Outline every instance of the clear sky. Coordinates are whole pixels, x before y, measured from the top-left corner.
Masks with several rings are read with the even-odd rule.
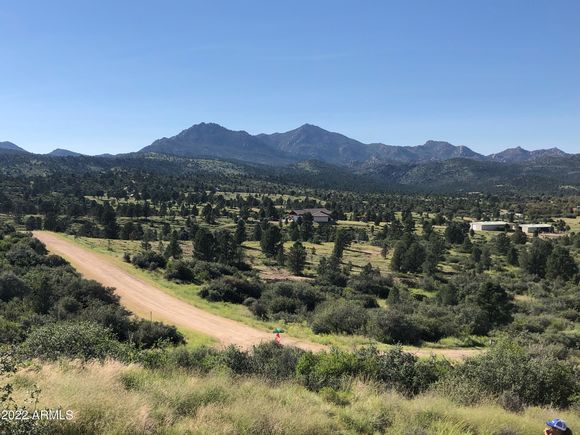
[[[0,140],[9,140],[33,152],[48,152],[56,146],[90,154],[134,151],[160,137],[171,136],[197,122],[213,122],[252,133],[286,131],[308,122],[362,141],[415,146],[429,139],[446,140],[488,154],[514,145],[532,149],[557,146],[569,152],[580,152],[580,0],[518,0],[276,1],[127,1],[123,0],[25,1],[0,0]]]

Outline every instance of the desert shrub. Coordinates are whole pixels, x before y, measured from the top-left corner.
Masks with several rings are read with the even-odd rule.
[[[139,268],[144,269],[148,269],[153,270],[157,268],[164,268],[166,265],[166,259],[160,254],[151,250],[147,250],[134,255],[131,260],[132,264]]]
[[[375,308],[379,308],[379,304],[377,300],[374,295],[369,294],[349,293],[345,295],[345,299],[351,301],[360,305],[366,309]]]
[[[223,276],[229,276],[233,275],[238,271],[235,267],[228,265],[216,262],[212,262],[202,261],[198,260],[193,262],[193,273],[198,281],[208,281],[213,280],[219,278]]]
[[[390,308],[386,309],[377,309],[369,311],[368,320],[366,324],[366,334],[371,337],[381,342],[392,344],[400,343],[405,344],[416,344],[421,341],[422,334],[422,330],[413,317],[413,316],[395,308]]]
[[[177,348],[168,352],[170,363],[177,367],[189,370],[194,370],[203,373],[207,373],[218,366],[220,362],[220,351],[214,348],[205,346],[201,346],[193,349],[188,349],[183,347]]]
[[[270,315],[278,313],[303,314],[314,309],[324,298],[320,291],[311,285],[306,283],[292,282],[280,282],[278,283],[270,284],[265,287],[259,302]]]
[[[38,254],[35,250],[25,244],[21,243],[13,244],[5,255],[7,261],[13,266],[26,268],[35,266],[42,263],[43,259],[42,255]]]
[[[353,334],[362,331],[366,323],[367,315],[367,311],[359,304],[343,300],[336,300],[322,303],[316,310],[311,321],[311,328],[316,334],[331,333],[340,333]]]
[[[296,366],[300,357],[305,352],[295,347],[284,346],[274,341],[270,341],[254,346],[251,351],[244,351],[234,346],[230,346],[222,350],[204,346],[193,349],[179,348],[169,351],[170,362],[177,367],[193,370],[205,373],[218,369],[226,369],[235,374],[252,374],[266,379],[278,381],[295,377]]]
[[[140,348],[150,348],[167,344],[171,344],[176,345],[185,343],[185,339],[181,333],[172,325],[167,325],[160,322],[153,322],[145,320],[139,320],[134,323],[133,330],[131,334],[131,342]]]
[[[411,318],[412,321],[420,332],[422,340],[431,341],[437,341],[445,337],[457,335],[461,334],[461,325],[458,324],[455,312],[450,308],[446,306],[432,303],[426,301],[418,304]]]
[[[511,341],[502,340],[483,355],[469,359],[454,370],[447,379],[443,381],[440,387],[443,392],[461,403],[475,403],[492,398],[499,399],[508,394],[512,397],[517,397],[525,405],[550,405],[560,407],[567,407],[573,398],[580,390],[580,384],[571,364],[557,359],[550,354],[533,354]]]
[[[31,291],[28,285],[20,278],[15,275],[11,272],[5,272],[0,275],[0,301],[8,301],[13,298],[18,297],[23,297]]]
[[[23,355],[30,358],[39,358],[52,360],[64,357],[87,359],[95,358],[102,359],[109,357],[123,357],[128,350],[115,339],[111,331],[94,322],[82,322],[66,322],[52,323],[33,329],[21,346],[20,349]]]
[[[64,266],[68,265],[68,262],[63,258],[57,255],[48,255],[44,257],[43,262],[46,266],[53,268]]]
[[[251,358],[248,352],[244,351],[233,345],[230,345],[220,352],[220,362],[231,370],[234,374],[242,374],[251,372],[252,363]]]
[[[15,227],[11,224],[4,221],[0,222],[0,239],[9,234],[14,234],[16,231]]]
[[[195,275],[193,271],[191,262],[180,260],[175,261],[170,261],[167,266],[164,276],[166,279],[171,280],[183,282],[193,282],[195,278]]]
[[[359,361],[353,353],[343,351],[336,349],[332,349],[328,352],[311,353],[309,352],[303,354],[298,361],[296,368],[296,374],[301,381],[307,388],[317,391],[323,388],[332,388],[338,390],[343,389],[349,380],[360,372],[359,365]]]
[[[419,394],[427,389],[451,370],[451,366],[449,362],[443,359],[431,358],[422,360],[398,347],[381,353],[374,347],[366,347],[358,350],[355,354],[358,360],[359,375],[367,379],[376,380],[387,387],[407,396]]]
[[[243,304],[247,307],[252,314],[258,318],[262,319],[266,319],[268,316],[268,311],[264,305],[258,300],[251,297],[244,300]]]
[[[20,323],[6,319],[0,315],[0,343],[17,343],[22,341],[25,337],[25,332]]]
[[[391,276],[382,277],[378,269],[374,269],[369,263],[363,269],[361,273],[350,278],[348,285],[353,291],[375,296],[377,297],[384,298],[388,297],[389,292],[393,285],[393,280]]]
[[[250,281],[242,278],[232,277],[224,277],[207,284],[200,292],[200,296],[210,301],[214,302],[221,301],[241,304],[247,297],[259,298],[261,294],[262,288],[261,284],[256,281]]]
[[[299,359],[304,352],[300,349],[289,346],[284,346],[274,341],[270,341],[259,344],[253,347],[249,361],[249,366],[251,373],[268,379],[277,381],[287,379],[294,377]]]
[[[81,311],[69,313],[69,311],[77,299],[61,300],[58,305],[65,307],[59,309],[58,317],[71,320],[76,319],[84,321],[93,322],[98,324],[112,332],[115,336],[117,340],[124,341],[129,339],[133,324],[133,320],[129,316],[129,312],[122,306],[114,304],[93,304]]]

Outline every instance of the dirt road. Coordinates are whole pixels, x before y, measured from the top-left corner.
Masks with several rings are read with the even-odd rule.
[[[224,345],[234,344],[243,348],[247,348],[264,341],[269,341],[273,339],[273,333],[259,330],[235,321],[206,312],[170,295],[153,285],[140,279],[121,269],[110,259],[105,255],[93,252],[74,243],[66,240],[50,232],[40,231],[35,231],[33,235],[43,242],[51,252],[68,260],[85,278],[95,280],[108,287],[114,287],[123,305],[136,314],[142,317],[163,321],[170,324],[200,332],[216,339]],[[310,350],[320,350],[324,346],[317,344],[303,341],[283,336],[282,343]]]
[[[216,339],[223,345],[233,344],[245,348],[274,338],[272,333],[254,328],[233,320],[209,313],[175,297],[168,294],[151,283],[144,281],[117,266],[113,260],[105,255],[91,251],[53,233],[44,231],[35,231],[33,235],[43,242],[51,252],[68,260],[85,278],[95,280],[106,286],[115,288],[124,306],[134,313],[144,318],[152,318],[187,329],[200,332]],[[479,352],[475,349],[437,349],[415,348],[407,350],[419,356],[434,354],[440,354],[452,359],[461,359]],[[283,344],[296,346],[306,350],[315,351],[325,349],[323,345],[283,336],[282,340]]]

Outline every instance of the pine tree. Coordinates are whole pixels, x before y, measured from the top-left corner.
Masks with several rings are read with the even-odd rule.
[[[260,242],[262,250],[266,256],[271,257],[275,256],[278,252],[279,247],[281,243],[282,239],[280,228],[274,225],[268,225],[262,233],[262,237]]]
[[[552,251],[547,260],[546,267],[546,276],[552,279],[561,278],[564,280],[571,280],[578,272],[578,266],[568,249],[557,245]]]
[[[280,244],[276,257],[276,261],[279,266],[282,267],[286,264],[286,257],[284,248],[283,244]]]
[[[208,230],[204,228],[200,228],[197,232],[193,244],[193,254],[195,258],[205,261],[213,261],[215,257],[215,240],[212,234]]]
[[[165,258],[171,258],[179,259],[183,253],[182,249],[179,244],[178,235],[176,230],[173,230],[171,234],[169,243],[165,252]]]
[[[346,230],[339,230],[336,234],[336,236],[332,255],[341,260],[343,255],[344,250],[351,244],[352,240],[352,236],[350,232]]]
[[[489,248],[485,245],[481,251],[481,256],[479,264],[483,270],[489,270],[491,267],[492,263],[491,254]]]
[[[119,234],[119,227],[117,223],[115,210],[110,206],[107,202],[104,207],[103,212],[101,216],[101,221],[103,225],[105,238],[112,239],[117,239]],[[48,214],[45,220],[45,229],[46,229],[48,218]]]
[[[527,237],[525,233],[523,233],[523,232],[519,226],[520,225],[516,225],[515,227],[515,231],[511,237],[511,241],[515,244],[519,244],[521,245],[526,244],[527,241]]]
[[[151,238],[151,234],[150,229],[146,229],[144,232],[143,237],[141,243],[141,247],[142,251],[149,251],[151,248],[151,244],[150,242]]]
[[[518,264],[519,257],[518,250],[514,247],[512,245],[508,251],[507,255],[506,256],[507,263],[513,266],[517,266]]]
[[[401,240],[396,245],[392,256],[390,265],[392,270],[396,272],[402,271],[403,261],[404,256],[406,251],[406,246]]]
[[[495,238],[494,242],[495,248],[498,254],[505,255],[506,255],[509,250],[511,246],[511,242],[507,235],[505,233],[501,233]]]
[[[244,220],[243,219],[239,219],[236,226],[235,235],[234,237],[237,244],[240,245],[247,240],[246,225]]]
[[[211,204],[207,203],[203,208],[201,213],[202,217],[207,224],[213,224],[214,222],[214,210],[211,205]]]
[[[291,271],[296,275],[300,275],[303,271],[306,264],[307,254],[306,250],[300,241],[296,241],[293,245],[288,252],[287,259],[288,266]]]
[[[262,227],[260,223],[256,223],[254,227],[253,234],[253,240],[256,241],[261,241],[262,235]]]

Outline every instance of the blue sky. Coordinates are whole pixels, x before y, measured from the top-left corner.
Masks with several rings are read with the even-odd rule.
[[[47,152],[58,146],[89,154],[134,151],[160,137],[173,135],[197,122],[216,122],[232,129],[244,129],[251,133],[285,131],[309,122],[363,141],[415,146],[429,139],[446,140],[488,154],[514,145],[532,149],[556,146],[570,152],[580,152],[580,0],[537,0],[277,1],[16,1],[0,0],[0,140],[9,140],[35,152]]]

